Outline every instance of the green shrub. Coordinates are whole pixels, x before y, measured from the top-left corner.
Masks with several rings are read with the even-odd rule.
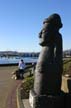
[[[21,96],[24,100],[24,98],[28,98],[29,97],[29,93],[32,88],[33,88],[33,84],[34,80],[33,75],[32,77],[28,77],[25,79],[24,80],[24,81],[21,86]]]

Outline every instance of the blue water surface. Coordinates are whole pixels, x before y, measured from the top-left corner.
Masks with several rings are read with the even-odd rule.
[[[21,57],[8,57],[10,58],[6,57],[0,57],[0,64],[11,64],[15,63],[13,64],[17,63],[22,59],[23,59],[25,63],[36,63],[37,61],[37,57],[23,57],[25,58]]]

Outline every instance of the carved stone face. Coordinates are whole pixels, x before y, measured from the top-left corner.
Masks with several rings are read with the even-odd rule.
[[[43,27],[40,33],[39,32],[40,43],[38,43],[42,46],[46,46],[52,43],[52,42],[54,38],[54,34],[59,31],[59,30],[62,26],[61,19],[59,15],[57,14],[52,14],[52,15],[45,19],[43,23]]]
[[[44,23],[43,26],[43,28],[39,34],[40,42],[39,44],[42,46],[46,46],[48,44],[49,38],[50,29],[49,28],[49,24],[48,23]]]
[[[43,24],[46,23],[51,23],[51,25],[55,26],[55,27],[60,29],[63,25],[62,24],[61,20],[60,15],[59,15],[55,13],[55,14],[50,15],[49,17],[44,20]]]

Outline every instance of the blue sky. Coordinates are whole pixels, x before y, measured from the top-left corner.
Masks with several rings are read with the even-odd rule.
[[[9,50],[15,51],[32,52],[36,52],[40,51],[41,47],[39,45],[39,41],[38,34],[42,28],[43,24],[42,24],[44,19],[48,17],[50,15],[54,13],[56,13],[60,14],[62,20],[63,26],[63,27],[60,31],[62,35],[63,39],[63,49],[70,49],[71,47],[71,11],[71,0],[0,0],[0,51]]]

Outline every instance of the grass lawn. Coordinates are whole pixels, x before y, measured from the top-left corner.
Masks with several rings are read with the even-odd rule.
[[[68,59],[63,62],[63,75],[66,74],[68,74],[69,70],[70,72],[71,62],[71,58]]]

